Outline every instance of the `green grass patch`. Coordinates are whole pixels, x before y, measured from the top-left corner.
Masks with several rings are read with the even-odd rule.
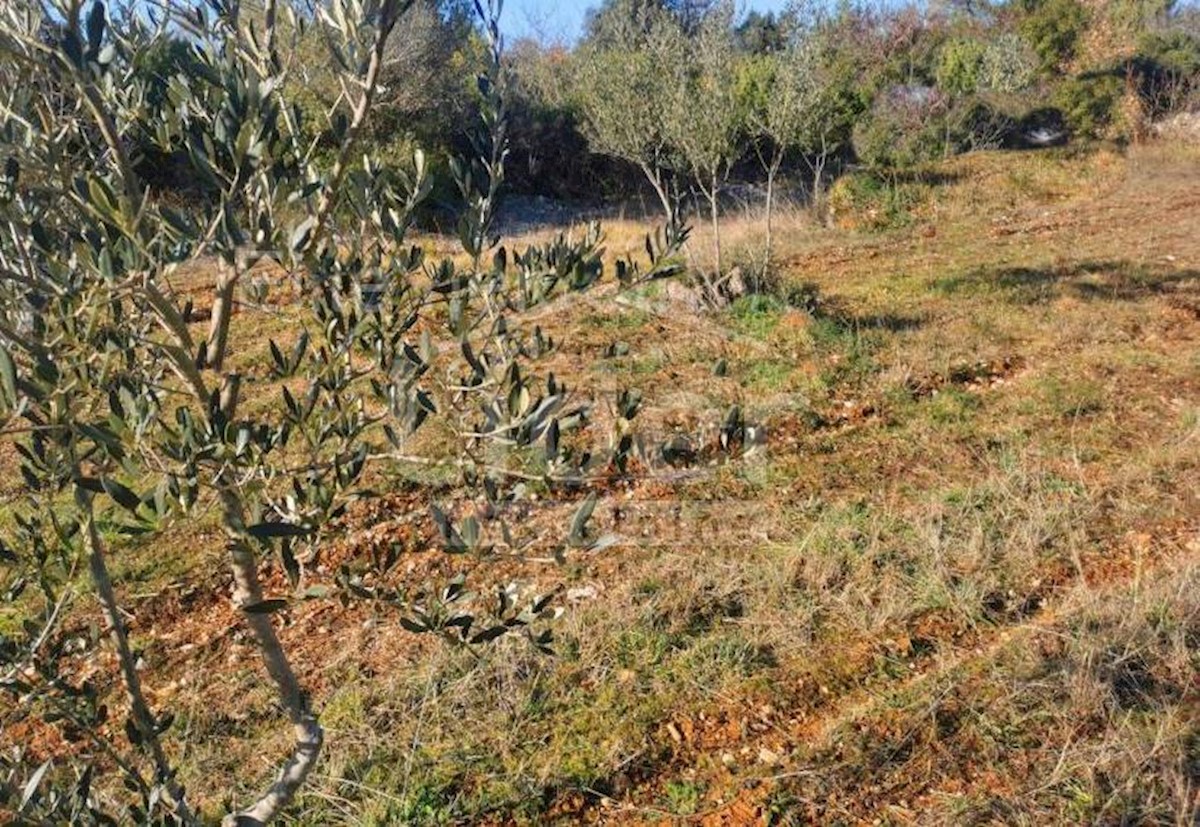
[[[975,413],[981,408],[982,403],[978,395],[952,386],[948,386],[929,399],[926,407],[930,420],[936,424],[945,426],[971,423]]]
[[[757,339],[766,339],[777,327],[782,314],[786,309],[784,302],[776,296],[768,294],[751,294],[737,299],[730,306],[727,312],[732,325],[740,334]]]
[[[704,793],[704,787],[696,782],[685,780],[669,780],[664,787],[664,805],[672,813],[679,816],[686,816],[693,815],[698,812]]]
[[[1042,380],[1038,389],[1038,409],[1063,418],[1087,417],[1100,413],[1105,408],[1105,396],[1103,388],[1096,382],[1086,379],[1064,379],[1056,377],[1049,377]]]
[[[789,389],[791,385],[791,378],[796,366],[793,362],[774,359],[765,359],[752,362],[744,367],[742,382],[743,386],[750,390],[758,392],[777,392]]]
[[[620,308],[617,312],[601,313],[592,313],[585,316],[580,320],[580,325],[584,327],[616,333],[635,331],[651,321],[652,317],[650,312],[640,308]]]

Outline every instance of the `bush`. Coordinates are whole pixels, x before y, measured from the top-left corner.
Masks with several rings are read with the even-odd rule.
[[[897,176],[884,176],[876,172],[857,172],[841,176],[830,189],[828,201],[830,216],[839,226],[850,229],[863,229],[879,231],[904,227],[911,223],[914,213],[925,201],[929,194],[928,185],[921,183],[919,179],[900,180]]]
[[[955,153],[992,149],[1013,144],[1017,129],[1017,119],[986,100],[973,96],[957,104],[946,116],[946,139],[948,147]]]
[[[936,73],[937,87],[946,94],[956,96],[974,94],[981,86],[987,53],[986,47],[980,40],[973,38],[960,38],[951,41],[944,45],[940,53]]]
[[[1039,58],[1024,39],[1015,33],[1003,33],[987,42],[979,72],[979,87],[989,92],[1004,94],[1013,94],[1025,90],[1034,82]]]
[[[1135,79],[1139,96],[1147,114],[1154,119],[1195,106],[1200,100],[1200,38],[1188,32],[1176,30],[1146,34],[1140,39],[1138,53],[1129,63],[1127,70]]]
[[[1061,112],[1066,126],[1070,133],[1076,137],[1093,139],[1103,137],[1107,130],[1115,122],[1123,90],[1122,80],[1112,74],[1100,74],[1071,78],[1060,84],[1054,95],[1054,103]]]
[[[856,123],[853,134],[853,146],[858,159],[868,166],[879,169],[903,169],[944,156],[946,151],[945,130],[945,117],[948,107],[945,97],[936,90],[929,87],[897,87],[881,97],[867,114]]]
[[[569,197],[591,193],[598,164],[588,156],[587,143],[580,129],[578,116],[573,110],[544,106],[533,100],[523,100],[513,107],[511,172],[508,183],[512,190],[529,194]]]
[[[907,169],[957,153],[998,147],[1010,141],[1016,126],[1015,120],[980,96],[973,95],[953,103],[935,90],[919,87],[897,90],[880,100],[867,116],[859,121],[854,130],[854,148],[859,161],[877,170]]]
[[[1021,32],[1037,54],[1044,70],[1053,71],[1058,69],[1075,57],[1079,41],[1088,24],[1088,13],[1078,0],[1026,0],[1027,15],[1021,24]]]

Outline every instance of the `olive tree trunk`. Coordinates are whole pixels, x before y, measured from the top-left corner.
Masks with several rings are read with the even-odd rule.
[[[117,657],[123,685],[130,702],[132,720],[141,740],[154,765],[157,783],[162,785],[176,817],[186,826],[197,823],[185,799],[184,791],[177,782],[159,737],[159,726],[146,701],[136,663],[108,569],[103,541],[96,526],[92,493],[77,483],[75,487],[75,502],[82,521],[82,536],[92,581]]]

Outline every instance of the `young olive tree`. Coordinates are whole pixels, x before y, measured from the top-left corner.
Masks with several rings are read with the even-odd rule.
[[[0,410],[5,438],[15,441],[28,494],[16,513],[17,530],[0,544],[9,599],[26,611],[23,635],[0,640],[0,689],[85,749],[73,768],[0,766],[0,802],[23,818],[103,822],[120,800],[97,777],[115,767],[137,797],[122,817],[192,823],[199,817],[164,743],[170,713],[150,708],[106,556],[125,534],[150,543],[170,524],[188,525],[205,506],[219,513],[240,621],[249,629],[293,734],[293,745],[273,784],[224,819],[227,824],[267,824],[291,803],[318,759],[326,734],[279,637],[273,617],[296,599],[322,599],[324,591],[305,588],[306,575],[351,500],[368,495],[363,476],[374,462],[396,470],[430,468],[463,484],[454,502],[428,502],[444,551],[517,554],[537,540],[506,515],[536,484],[580,498],[594,482],[625,474],[645,450],[631,429],[640,398],[630,390],[615,400],[611,428],[601,436],[588,415],[599,399],[570,390],[538,364],[555,343],[526,317],[561,294],[595,287],[605,275],[599,230],[509,254],[492,230],[508,146],[497,7],[483,10],[489,69],[479,80],[481,127],[473,137],[477,156],[452,165],[466,205],[458,229],[467,264],[431,260],[405,239],[415,210],[432,187],[419,152],[410,175],[380,166],[361,145],[405,0],[333,0],[308,14],[272,0],[257,8],[223,0],[153,18],[143,10],[115,20],[100,1],[9,2],[0,13],[0,93],[5,116],[0,141]],[[489,610],[456,579],[441,588],[392,587],[347,565],[337,575],[338,597],[370,600],[397,612],[404,628],[475,646],[520,631],[544,649],[550,638],[535,626],[550,597],[501,591]],[[78,555],[83,554],[114,648],[130,711],[123,731],[135,751],[107,736],[105,698],[68,668],[73,639],[61,633],[76,593]],[[317,153],[294,105],[282,94],[295,59],[291,45],[309,29],[321,33],[344,93],[323,127],[336,141],[332,159]],[[140,141],[181,158],[205,197],[183,206],[152,191],[139,171]],[[647,242],[648,266],[622,260],[614,269],[622,286],[672,275],[687,230],[674,223]],[[187,42],[191,58],[167,82],[166,103],[150,108],[142,58],[170,36]],[[556,556],[593,543],[586,528],[595,497],[585,497],[556,542]],[[262,321],[283,313],[289,321],[287,340],[271,341],[257,362],[234,349],[254,345]],[[286,572],[291,592],[268,596],[259,568],[272,559]],[[412,438],[432,420],[453,440],[448,454]],[[288,283],[297,300],[268,301],[277,282]],[[397,561],[372,561],[381,576]]]
[[[772,226],[775,185],[779,171],[788,152],[797,150],[809,157],[810,151],[814,156],[814,195],[829,152],[828,132],[821,105],[823,89],[820,84],[819,53],[811,39],[801,39],[789,45],[786,50],[756,57],[743,67],[741,93],[748,127],[755,136],[755,152],[766,176],[764,261],[764,272],[770,268],[773,236]]]
[[[679,25],[667,11],[652,4],[638,11],[637,38],[616,44],[606,40],[581,45],[575,56],[574,88],[583,116],[583,130],[592,152],[623,160],[637,165],[657,196],[669,223],[675,223],[677,211],[677,194],[674,189],[674,174],[681,165],[671,141],[669,117],[674,92],[672,81],[677,69],[685,60],[686,45],[680,35]]]
[[[740,157],[739,140],[743,130],[743,111],[738,99],[736,80],[736,56],[732,25],[734,8],[730,2],[709,11],[694,38],[686,38],[681,29],[675,29],[675,36],[683,40],[680,49],[687,57],[673,67],[663,66],[659,71],[668,72],[674,69],[666,124],[669,143],[677,149],[695,183],[708,203],[713,234],[714,278],[719,280],[723,274],[720,229],[720,199],[733,165]]]

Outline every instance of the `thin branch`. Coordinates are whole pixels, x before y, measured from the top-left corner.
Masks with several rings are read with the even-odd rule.
[[[342,182],[350,167],[350,161],[366,122],[376,92],[384,62],[384,53],[388,40],[401,13],[407,8],[412,0],[384,0],[379,11],[379,25],[366,73],[362,82],[363,92],[356,105],[342,146],[331,172],[328,184],[322,193],[315,216],[312,238],[314,244],[320,241],[328,220],[337,202]]]

